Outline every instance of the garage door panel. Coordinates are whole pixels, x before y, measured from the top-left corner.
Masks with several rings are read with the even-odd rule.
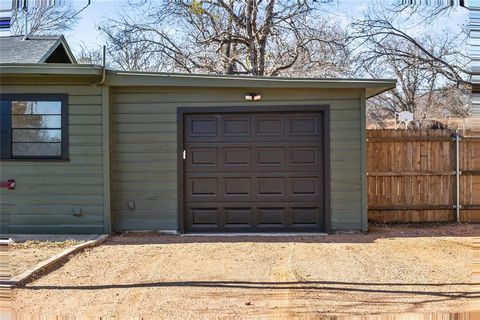
[[[232,167],[242,167],[242,168],[251,166],[251,148],[247,147],[225,147],[221,149],[221,153],[220,158],[221,156],[223,166],[231,168]]]
[[[218,193],[218,178],[214,177],[199,177],[197,178],[193,178],[189,179],[189,182],[187,186],[187,190],[188,194],[192,197],[203,197],[207,196],[212,197],[217,197]]]
[[[289,160],[289,164],[296,166],[318,166],[320,159],[319,153],[320,155],[320,148],[315,146],[307,146],[305,147],[293,147],[289,149],[289,153],[290,157]]]
[[[258,143],[261,138],[261,142],[267,142],[278,143],[279,145],[283,145],[287,142],[294,142],[294,139],[286,140],[286,136],[280,135],[259,136],[257,135],[246,136],[240,135],[218,136],[217,137],[204,135],[205,136],[189,136],[187,143],[205,143],[207,144],[211,142],[221,143],[229,145],[231,143],[243,142],[249,144],[254,143]],[[295,139],[301,139],[306,142],[317,142],[319,136],[299,135]]]
[[[282,140],[270,141],[264,141],[262,138],[262,141],[250,141],[243,143],[239,143],[239,141],[235,141],[235,144],[232,144],[232,142],[226,141],[214,142],[214,147],[218,148],[225,147],[223,148],[234,147],[262,147],[266,146],[265,143],[268,142],[268,147],[285,147],[291,145]],[[193,147],[206,147],[204,148],[212,147],[212,141],[195,141],[186,143],[185,144],[186,149]],[[316,138],[313,142],[311,140],[307,140],[296,138],[300,141],[295,141],[294,146],[296,147],[307,146],[320,146]]]
[[[203,225],[205,224],[218,226],[218,222],[219,208],[191,208],[190,213],[191,211],[191,215],[192,225]]]
[[[319,180],[318,177],[293,177],[290,179],[291,185],[291,194],[294,196],[317,195],[319,194],[318,189],[319,184]]]
[[[234,166],[223,166],[219,165],[218,167],[212,166],[198,166],[194,168],[190,167],[186,169],[192,169],[192,174],[213,174],[217,172],[225,172],[224,168],[227,167],[228,173],[240,175],[244,174],[253,175],[259,172],[267,174],[274,174],[277,172],[281,172],[285,166],[277,166],[273,165],[269,166],[256,166],[254,167],[245,165],[245,166],[238,165]],[[297,173],[299,174],[311,172],[318,170],[322,170],[321,165],[309,166],[303,165],[305,166],[289,166],[289,173]]]
[[[272,146],[265,147],[261,146],[215,147],[187,147],[187,164],[189,172],[193,173],[198,172],[257,172],[274,171],[291,172],[304,171],[309,172],[322,170],[323,166],[323,153],[321,147],[309,144],[300,147]]]
[[[324,196],[324,160],[323,117],[321,113],[282,112],[278,113],[194,115],[186,115],[185,144],[187,155],[185,178],[186,190],[186,226],[188,231],[213,232],[311,231],[323,231],[325,227]]]
[[[299,206],[293,203],[288,203],[281,206],[277,203],[260,203],[255,206],[249,207],[239,204],[223,203],[215,208],[205,204],[186,207],[187,213],[187,221],[192,231],[238,231],[242,232],[249,231],[271,231],[280,232],[286,229],[293,231],[318,231],[319,228],[324,228],[324,223],[321,218],[323,215],[323,203],[309,203]]]
[[[213,167],[217,167],[218,163],[218,152],[217,148],[208,148],[201,147],[197,148],[191,148],[189,151],[190,156],[188,159],[190,167],[198,167],[196,166],[202,167],[206,166]]]
[[[263,173],[257,173],[246,176],[242,173],[221,173],[214,176],[210,173],[197,173],[191,174],[188,180],[186,191],[187,195],[186,200],[190,202],[207,202],[222,201],[241,202],[278,201],[282,202],[289,201],[322,201],[324,189],[323,178],[319,175],[315,176],[304,173],[299,174],[294,172],[283,175],[277,172],[270,173],[265,172]]]
[[[291,208],[293,224],[300,225],[316,224],[318,222],[318,218],[319,208],[317,207],[294,207],[292,208]]]
[[[193,117],[189,119],[189,125],[187,126],[189,129],[187,133],[187,137],[216,137],[218,133],[217,126],[217,121],[216,117],[212,116],[206,117],[208,116],[196,116],[198,117]]]
[[[271,196],[281,196],[283,200],[285,196],[286,187],[285,184],[286,184],[285,177],[258,177],[254,180],[256,180],[256,193],[259,198],[261,197],[265,198]]]
[[[299,116],[294,114],[290,115],[285,114],[276,116],[272,115],[259,115],[255,116],[235,115],[190,115],[186,116],[186,125],[185,142],[208,142],[212,141],[219,142],[254,142],[263,141],[272,142],[276,141],[291,142],[298,142],[298,136],[307,141],[316,141],[323,136],[323,117],[321,113],[306,113]]]
[[[255,135],[259,137],[267,137],[272,136],[276,137],[280,136],[285,137],[285,120],[283,116],[256,116],[255,119]]]
[[[258,210],[258,215],[259,217],[258,221],[260,226],[271,225],[280,225],[280,227],[283,227],[286,223],[286,208],[277,206],[278,207],[259,207]]]
[[[292,136],[319,136],[319,120],[317,116],[304,116],[302,117],[291,117],[289,120],[289,134]]]
[[[256,147],[255,154],[256,155],[255,160],[255,165],[264,167],[265,166],[285,166],[285,147]]]
[[[241,117],[225,117],[222,119],[223,129],[222,133],[224,137],[251,137],[251,121],[250,117],[245,117],[239,116]]]
[[[246,197],[251,197],[253,192],[252,191],[252,177],[223,177],[224,192],[224,196],[227,197],[231,196],[235,197],[239,196]]]
[[[253,227],[253,212],[251,207],[228,207],[224,209],[225,211],[225,226],[249,227],[247,228]]]

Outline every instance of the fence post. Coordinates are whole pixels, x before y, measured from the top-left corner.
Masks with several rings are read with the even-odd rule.
[[[460,168],[460,145],[461,137],[460,135],[457,131],[454,136],[455,138],[455,152],[456,168],[455,172],[456,176],[456,202],[455,206],[456,212],[456,222],[459,223],[460,221],[460,211],[461,207],[460,202],[460,177],[461,173]]]

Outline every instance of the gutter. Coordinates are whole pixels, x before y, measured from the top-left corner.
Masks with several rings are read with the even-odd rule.
[[[67,64],[61,64],[57,63],[53,64],[18,64],[0,64],[0,77],[17,76],[59,76],[88,77],[97,78],[100,74],[101,66],[95,65]]]

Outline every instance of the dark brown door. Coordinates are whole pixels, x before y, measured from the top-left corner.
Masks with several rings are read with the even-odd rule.
[[[185,227],[187,232],[280,232],[325,231],[325,149],[324,112],[270,112],[258,113],[184,114],[184,148],[186,152],[184,163],[184,175]]]

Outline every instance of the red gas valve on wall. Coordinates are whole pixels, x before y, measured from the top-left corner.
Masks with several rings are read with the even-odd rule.
[[[0,186],[3,190],[3,188],[11,190],[16,188],[16,181],[14,179],[10,179],[6,182],[2,182],[1,181]]]

